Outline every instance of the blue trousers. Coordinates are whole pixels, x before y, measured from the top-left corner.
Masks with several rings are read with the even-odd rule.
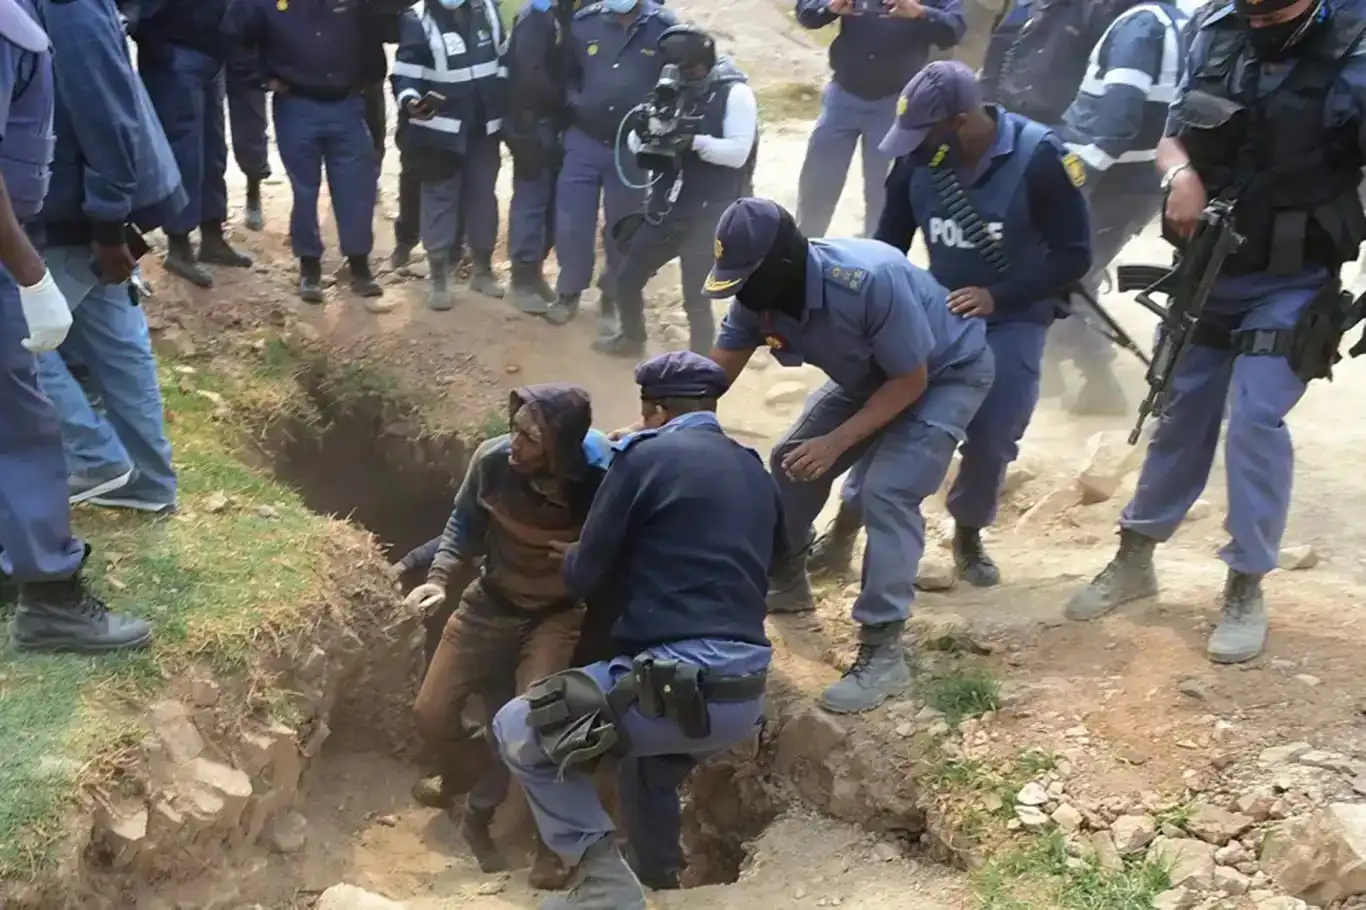
[[[497,136],[470,137],[458,171],[442,180],[423,181],[420,199],[421,236],[424,247],[429,251],[453,251],[466,239],[474,253],[491,254],[496,244],[499,222],[498,201],[496,195],[496,183],[501,165],[501,146]],[[457,240],[462,226],[466,236]]]
[[[508,247],[512,261],[518,263],[540,263],[544,261],[553,244],[558,172],[546,171],[534,179],[513,179],[511,198],[508,211]]]
[[[1048,329],[1045,325],[1021,322],[1009,322],[987,326],[987,341],[995,357],[996,371],[995,381],[968,428],[962,448],[959,473],[948,494],[947,509],[958,524],[973,528],[989,527],[995,520],[1001,489],[1008,465],[1018,456],[1020,441],[1028,426],[1039,397],[1042,357]]]
[[[643,757],[632,756],[618,760],[617,768],[617,789],[620,813],[627,832],[635,869],[643,878],[658,880],[679,872],[686,866],[681,846],[682,817],[679,790],[700,759],[693,755],[681,754]]]
[[[1156,193],[1138,194],[1106,191],[1104,177],[1089,198],[1092,230],[1093,269],[1083,283],[1092,296],[1099,298],[1099,290],[1106,270],[1123,248],[1153,220],[1162,204],[1162,196]],[[1072,360],[1082,372],[1108,368],[1115,358],[1116,347],[1094,330],[1088,329],[1083,319],[1089,316],[1087,306],[1079,299],[1073,297],[1072,304],[1077,310],[1076,316],[1057,321],[1050,331],[1048,356],[1057,362]]]
[[[602,806],[591,777],[572,768],[563,773],[548,759],[529,723],[530,706],[524,697],[511,700],[496,714],[492,728],[504,760],[523,787],[543,841],[569,865],[577,864],[586,848],[614,831],[614,824]],[[664,784],[676,779],[681,782],[679,756],[705,757],[723,750],[754,735],[763,717],[763,698],[748,702],[710,705],[711,733],[706,739],[689,739],[672,720],[647,718],[633,707],[620,720],[630,739],[632,751],[622,759],[629,786],[640,784],[654,797],[651,804],[659,806]],[[584,668],[606,692],[612,690],[616,681],[631,671],[631,658],[617,658],[611,661],[592,664]],[[668,815],[660,821],[669,825],[678,812],[676,787]],[[621,794],[623,803],[629,802],[630,789]],[[667,756],[666,764],[651,761]],[[631,770],[631,761],[640,762]]]
[[[86,390],[75,380],[59,352],[47,352],[38,357],[41,387],[58,412],[68,471],[95,477],[116,475],[134,466],[138,476],[132,485],[119,490],[119,497],[160,504],[175,504],[177,495],[176,475],[171,463],[171,445],[165,433],[163,405],[146,318],[141,308],[131,303],[128,284],[108,285],[99,282],[90,270],[90,251],[84,247],[57,247],[46,250],[45,261],[73,311],[73,326],[61,349],[87,368],[94,391],[104,404],[104,415],[92,409]]]
[[[139,53],[139,72],[173,151],[189,201],[186,207],[168,219],[162,226],[167,234],[187,234],[201,224],[221,224],[227,219],[227,192],[225,178],[227,155],[224,106],[225,88],[223,64],[212,57],[184,46],[166,45],[153,54]]]
[[[373,218],[378,186],[378,163],[364,115],[364,102],[358,93],[339,101],[320,101],[287,94],[274,94],[273,117],[280,156],[290,180],[293,197],[290,227],[291,248],[296,257],[322,257],[323,245],[319,228],[318,205],[323,171],[325,167],[342,253],[347,256],[369,256],[373,247]]]
[[[234,156],[239,169],[247,178],[264,179],[271,175],[268,150],[266,92],[254,86],[234,84],[227,88],[228,115]]]
[[[1135,495],[1121,516],[1120,525],[1162,542],[1170,538],[1207,483],[1218,441],[1226,403],[1229,415],[1224,445],[1229,504],[1225,527],[1231,537],[1219,555],[1232,570],[1261,575],[1275,568],[1290,504],[1294,464],[1292,439],[1284,420],[1307,388],[1282,357],[1241,355],[1202,347],[1191,347],[1180,361],[1172,382],[1173,396],[1167,417],[1157,425],[1146,454]],[[1261,295],[1248,311],[1234,318],[1237,330],[1290,328],[1315,291],[1301,288],[1287,288]]]
[[[915,596],[914,583],[924,547],[925,525],[920,504],[939,489],[948,471],[953,454],[988,395],[994,373],[992,352],[985,349],[979,358],[938,375],[919,401],[877,434],[845,454],[828,473],[812,482],[792,480],[782,468],[782,459],[797,443],[828,434],[860,410],[868,396],[853,396],[831,381],[809,397],[800,417],[771,450],[770,467],[781,494],[789,540],[802,543],[811,539],[812,524],[827,500],[835,477],[849,470],[842,498],[861,515],[867,532],[860,593],[852,608],[853,621],[866,626],[907,620]]]
[[[600,287],[613,288],[621,252],[608,233],[611,226],[624,216],[638,212],[643,201],[641,193],[624,186],[617,173],[612,147],[599,142],[577,129],[571,128],[564,138],[564,157],[555,192],[555,246],[559,268],[556,290],[560,294],[577,294],[588,288],[593,278],[599,205],[604,213],[603,238],[606,256],[606,266]],[[623,150],[622,157],[623,170],[632,182],[642,183],[644,178],[635,164],[634,156]]]
[[[891,160],[877,148],[895,120],[898,95],[873,100],[863,99],[845,90],[832,80],[823,90],[820,115],[812,131],[799,179],[799,194],[796,217],[798,226],[806,237],[820,237],[826,234],[843,190],[856,145],[861,143],[865,202],[864,234],[871,238],[875,233],[885,201],[885,183]]]
[[[66,470],[60,428],[53,406],[40,389],[34,355],[20,345],[28,333],[21,307],[17,285],[9,274],[0,269],[0,568],[20,582],[37,582],[69,578],[80,569],[86,544],[71,534]]]

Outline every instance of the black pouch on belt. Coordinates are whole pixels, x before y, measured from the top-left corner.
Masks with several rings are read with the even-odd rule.
[[[710,722],[705,695],[702,690],[702,668],[689,663],[669,660],[662,661],[647,657],[637,657],[632,668],[637,690],[638,709],[642,715],[655,719],[666,718],[675,721],[686,736],[693,739],[706,738],[710,732]]]

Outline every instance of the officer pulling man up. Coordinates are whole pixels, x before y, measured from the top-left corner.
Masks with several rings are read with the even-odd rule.
[[[875,238],[906,252],[918,230],[924,232],[934,279],[951,290],[948,307],[957,315],[983,318],[996,366],[996,382],[967,429],[960,471],[948,495],[948,508],[956,523],[953,549],[958,575],[977,587],[999,584],[999,570],[982,545],[981,530],[994,523],[1007,467],[1018,456],[1018,444],[1028,426],[1039,395],[1040,364],[1048,328],[1062,310],[1066,287],[1084,277],[1091,263],[1087,208],[1080,189],[1086,179],[1084,166],[1047,127],[983,103],[973,72],[959,61],[938,61],[927,66],[904,90],[897,124],[887,135],[883,147],[897,158],[888,180],[888,202]],[[852,474],[845,483],[840,511],[813,556],[813,568],[836,571],[848,563],[861,518],[857,507],[860,477]]]
[[[543,902],[541,910],[646,910],[645,890],[616,847],[613,822],[604,810],[588,771],[608,751],[619,757],[623,804],[652,807],[654,813],[627,812],[632,840],[673,838],[672,861],[679,865],[678,757],[712,755],[757,733],[772,650],[764,632],[764,601],[769,569],[786,548],[778,493],[758,454],[725,436],[714,414],[717,400],[731,383],[719,366],[688,351],[654,357],[637,368],[644,428],[621,439],[577,543],[563,548],[563,577],[570,594],[619,612],[611,633],[619,657],[547,677],[499,711],[492,726],[505,761],[524,787],[542,838],[569,865],[578,865],[572,890]],[[642,878],[677,874],[675,869],[641,869]],[[661,776],[669,786],[655,790]]]
[[[775,566],[767,607],[774,613],[804,612],[815,608],[805,565],[813,522],[827,500],[834,479],[851,468],[858,507],[869,523],[862,588],[852,610],[860,629],[857,659],[842,679],[825,690],[819,702],[833,713],[868,711],[905,689],[911,680],[901,644],[926,530],[920,504],[940,487],[954,452],[992,384],[993,368],[982,321],[952,314],[945,290],[931,277],[883,242],[858,239],[806,240],[786,211],[770,200],[747,198],[736,202],[722,217],[716,236],[716,264],[705,288],[709,296],[736,298],[724,319],[712,356],[734,380],[762,344],[785,367],[809,362],[827,374],[829,381],[809,397],[802,414],[772,450],[769,466],[782,494],[787,533],[795,552]]]
[[[679,259],[684,307],[689,325],[691,351],[706,356],[716,335],[710,300],[701,291],[712,262],[716,224],[722,211],[749,190],[757,157],[758,103],[743,74],[728,58],[717,58],[714,39],[693,25],[678,25],[663,32],[658,45],[665,62],[678,67],[682,78],[679,108],[683,117],[700,118],[694,135],[672,136],[663,141],[687,142],[686,149],[675,155],[643,154],[638,159],[652,185],[647,195],[644,213],[630,220],[639,223],[624,251],[615,286],[621,331],[593,342],[595,351],[616,356],[638,357],[644,354],[646,339],[644,289],[650,278],[675,257]],[[641,110],[627,139],[632,151],[640,154],[646,114]]]
[[[1232,206],[1233,226],[1244,242],[1223,264],[1193,336],[1173,375],[1171,400],[1150,442],[1135,495],[1121,515],[1119,550],[1114,560],[1066,606],[1069,619],[1093,620],[1126,603],[1157,594],[1154,547],[1170,538],[1206,484],[1227,408],[1225,447],[1230,541],[1219,554],[1228,567],[1219,623],[1209,638],[1207,656],[1216,663],[1247,662],[1262,653],[1269,629],[1261,578],[1275,567],[1289,508],[1293,474],[1293,446],[1285,419],[1313,379],[1327,376],[1349,317],[1350,296],[1340,294],[1339,267],[1355,258],[1366,235],[1366,215],[1356,191],[1366,157],[1366,20],[1343,6],[1318,0],[1236,0],[1205,14],[1192,42],[1185,75],[1171,109],[1156,159],[1166,196],[1164,232],[1180,250],[1206,220],[1206,206],[1217,199]]]

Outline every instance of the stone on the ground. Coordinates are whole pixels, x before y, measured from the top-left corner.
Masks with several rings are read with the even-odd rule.
[[[1256,905],[1256,910],[1309,910],[1308,905],[1302,900],[1290,896],[1278,895],[1258,901]]]
[[[1069,804],[1063,803],[1050,816],[1053,821],[1063,832],[1070,833],[1077,831],[1083,825],[1083,818],[1080,812]]]
[[[1213,512],[1213,507],[1206,499],[1197,499],[1192,505],[1183,520],[1192,522],[1202,520],[1210,516]]]
[[[247,804],[253,793],[253,789],[250,778],[243,772],[230,766],[201,757],[186,766],[184,779],[195,805],[199,819],[221,828],[235,828],[240,821]]]
[[[1126,432],[1112,430],[1095,433],[1087,440],[1085,461],[1076,478],[1076,488],[1083,504],[1093,504],[1103,502],[1113,497],[1120,487],[1125,477],[1140,465],[1144,451],[1143,446],[1129,446]]]
[[[1217,864],[1229,866],[1234,866],[1248,859],[1248,851],[1240,841],[1233,841],[1216,850],[1214,856]]]
[[[178,765],[186,763],[198,757],[204,751],[205,743],[189,716],[189,712],[182,703],[174,701],[163,701],[153,706],[149,713],[149,722],[153,735],[161,746],[172,763]]]
[[[1305,818],[1295,819],[1280,826],[1264,840],[1260,857],[1262,868],[1290,895],[1318,905],[1325,905],[1343,898],[1366,893],[1366,804],[1334,803]]]
[[[149,812],[145,805],[114,806],[106,805],[96,814],[100,843],[106,853],[110,869],[125,869],[138,857],[147,841],[149,821]]]
[[[928,592],[945,591],[954,587],[957,579],[957,573],[952,561],[940,554],[927,552],[922,558],[917,570],[915,585],[917,589]]]
[[[406,905],[366,890],[347,884],[337,884],[322,892],[315,910],[405,910]]]
[[[818,762],[844,746],[849,732],[839,721],[824,711],[810,707],[799,712],[783,726],[778,737],[776,766],[785,773],[791,771],[801,759]]]
[[[1301,756],[1313,750],[1309,743],[1297,742],[1279,746],[1263,749],[1258,758],[1259,765],[1269,768],[1278,765],[1297,761]]]
[[[1250,884],[1250,878],[1234,868],[1223,866],[1216,866],[1214,873],[1214,887],[1223,893],[1232,896],[1240,896],[1248,891]]]
[[[805,400],[809,393],[806,385],[799,381],[785,380],[774,383],[769,389],[765,396],[765,404],[770,407],[777,407],[790,404],[798,403]]]
[[[1199,803],[1192,808],[1190,819],[1185,828],[1202,840],[1221,847],[1240,835],[1253,825],[1255,820],[1249,816],[1228,811],[1206,803]]]
[[[1209,889],[1213,884],[1215,866],[1213,856],[1213,847],[1202,841],[1191,838],[1174,838],[1163,836],[1153,841],[1148,850],[1147,859],[1151,862],[1168,868],[1170,880],[1174,887],[1186,886],[1202,890]]]
[[[1153,903],[1154,910],[1190,910],[1198,901],[1198,896],[1193,892],[1184,888],[1174,888],[1158,894]]]
[[[1008,496],[1012,494],[1036,477],[1037,473],[1028,466],[1016,460],[1007,467],[1006,475],[1002,485],[1001,496]]]
[[[1355,793],[1359,795],[1366,796],[1366,772],[1354,778],[1352,782],[1352,787]]]
[[[1059,488],[1049,492],[1031,506],[1018,520],[1015,527],[1016,533],[1025,533],[1041,531],[1058,516],[1082,502],[1080,495],[1075,489]]]
[[[1116,849],[1123,856],[1131,856],[1144,850],[1153,840],[1156,835],[1157,825],[1151,817],[1144,815],[1125,815],[1115,819],[1110,828]]]
[[[1091,844],[1097,864],[1104,872],[1115,872],[1123,869],[1123,860],[1116,846],[1113,836],[1110,831],[1098,831],[1091,837]]]
[[[1039,782],[1031,781],[1021,788],[1016,797],[1017,804],[1033,807],[1041,806],[1049,801],[1049,797],[1044,787]]]
[[[1351,771],[1357,764],[1343,754],[1320,750],[1311,750],[1301,755],[1297,760],[1298,764],[1321,769],[1346,773]]]
[[[266,835],[268,846],[276,852],[283,854],[291,854],[302,850],[307,842],[308,823],[305,817],[295,811],[287,811],[282,813],[272,822]]]
[[[1015,809],[1016,816],[1023,825],[1030,828],[1041,828],[1049,824],[1049,817],[1041,809],[1027,805],[1017,805]]]
[[[1314,568],[1319,563],[1319,555],[1311,544],[1281,547],[1278,557],[1278,567],[1284,570],[1304,570]]]
[[[1275,794],[1271,789],[1263,787],[1242,794],[1235,800],[1234,807],[1238,812],[1251,817],[1256,821],[1264,821],[1270,817],[1272,809],[1276,802]]]

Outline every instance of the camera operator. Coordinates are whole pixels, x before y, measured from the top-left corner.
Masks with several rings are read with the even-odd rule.
[[[713,258],[715,229],[721,213],[750,190],[757,152],[757,102],[744,74],[727,58],[717,58],[714,39],[694,25],[677,25],[664,32],[657,45],[666,66],[649,102],[629,114],[622,126],[629,131],[628,143],[650,183],[643,213],[624,219],[612,228],[620,243],[626,244],[615,287],[620,323],[619,333],[594,341],[593,349],[603,354],[627,357],[640,357],[645,350],[644,289],[649,279],[672,259],[679,258],[685,309],[690,329],[690,350],[700,354],[709,353],[716,334],[711,304],[701,291]]]

